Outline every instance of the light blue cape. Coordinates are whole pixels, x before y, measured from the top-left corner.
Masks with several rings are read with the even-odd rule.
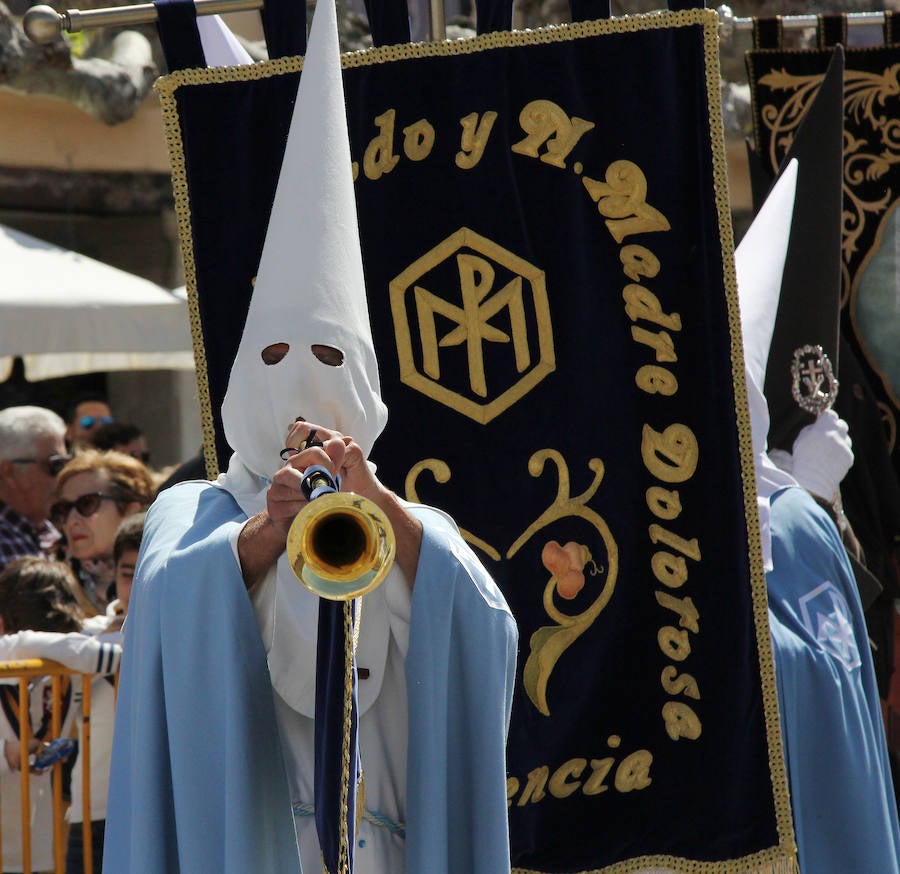
[[[126,626],[112,762],[103,869],[120,874],[289,874],[300,871],[290,800],[277,729],[266,657],[254,613],[228,539],[247,519],[229,494],[206,483],[184,483],[163,492],[149,511]],[[517,639],[515,624],[498,589],[448,519],[427,508],[411,508],[425,526],[413,599],[409,649],[406,660],[410,737],[407,770],[407,874],[496,874],[510,869],[507,825],[505,746],[513,692]]]
[[[806,492],[796,487],[777,492],[771,503],[773,570],[766,575],[769,610],[784,747],[801,871],[816,874],[896,874],[900,871],[900,835],[877,688],[865,623],[852,571],[834,523]]]

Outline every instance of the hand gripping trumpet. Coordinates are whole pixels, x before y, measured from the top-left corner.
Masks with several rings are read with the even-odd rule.
[[[346,601],[362,596],[379,585],[390,570],[396,551],[395,535],[387,517],[372,500],[351,492],[339,492],[339,485],[326,468],[316,465],[306,469],[300,486],[309,503],[297,514],[288,532],[286,550],[293,571],[303,585],[319,597],[337,601]]]

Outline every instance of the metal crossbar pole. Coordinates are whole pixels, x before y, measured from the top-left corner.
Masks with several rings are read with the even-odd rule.
[[[428,4],[429,16],[429,37],[431,41],[440,41],[446,39],[446,27],[443,0],[429,0]]]
[[[47,44],[59,37],[62,32],[78,32],[89,28],[106,26],[121,27],[155,23],[157,19],[156,7],[150,2],[136,5],[104,8],[83,11],[76,9],[59,12],[49,5],[32,6],[23,16],[23,28],[30,41],[39,44]],[[263,0],[194,0],[197,15],[210,15],[262,9]],[[446,27],[442,0],[429,0],[429,38],[434,41],[446,39]]]
[[[30,40],[39,44],[47,44],[58,38],[62,32],[75,32],[94,27],[151,24],[157,20],[156,10],[152,2],[137,5],[105,8],[83,11],[76,9],[59,12],[47,5],[38,5],[31,8],[24,14],[23,27]],[[225,14],[262,8],[263,0],[194,0],[197,15]],[[725,40],[730,39],[734,32],[753,29],[753,17],[736,17],[730,7],[723,4],[716,9],[720,19],[720,37]],[[429,38],[436,41],[444,39],[446,35],[444,12],[442,0],[429,0]],[[818,16],[814,14],[781,15],[782,26],[787,29],[800,29],[816,26]],[[846,14],[848,26],[883,24],[885,16],[883,12],[861,12]]]
[[[730,6],[723,4],[716,9],[720,19],[719,32],[720,38],[725,41],[730,40],[735,32],[752,30],[754,18],[750,17],[739,17],[735,16]],[[813,13],[779,16],[783,28],[789,30],[796,30],[817,27],[819,16]],[[882,25],[885,20],[885,12],[859,12],[845,14],[848,27],[868,25]]]
[[[23,16],[23,29],[31,41],[40,44],[50,43],[63,32],[77,32],[88,28],[108,26],[121,27],[155,23],[157,19],[156,9],[151,2],[137,5],[103,8],[83,11],[76,9],[59,12],[47,5],[32,6]],[[197,15],[225,14],[262,8],[262,0],[194,0]]]

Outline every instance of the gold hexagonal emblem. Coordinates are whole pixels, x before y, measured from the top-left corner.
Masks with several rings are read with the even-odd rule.
[[[556,368],[553,336],[544,271],[468,228],[461,228],[410,265],[390,283],[390,297],[402,383],[484,425],[519,400]]]

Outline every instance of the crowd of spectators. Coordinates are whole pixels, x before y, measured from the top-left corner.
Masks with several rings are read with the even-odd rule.
[[[39,406],[15,406],[0,410],[0,662],[36,658],[57,661],[74,672],[63,683],[59,735],[68,745],[52,744],[50,679],[31,681],[27,709],[21,706],[18,680],[0,680],[0,808],[2,816],[2,872],[24,871],[20,786],[22,769],[30,769],[31,824],[30,867],[34,872],[53,870],[52,767],[40,767],[45,759],[60,758],[67,822],[66,874],[82,874],[86,855],[91,856],[93,872],[101,872],[106,802],[115,702],[115,681],[134,570],[142,536],[144,513],[170,472],[151,469],[147,440],[138,426],[116,420],[105,398],[80,397],[61,415]],[[84,674],[93,675],[90,700],[90,811],[83,810],[84,756],[79,754]],[[20,749],[22,712],[28,712],[27,749]]]

